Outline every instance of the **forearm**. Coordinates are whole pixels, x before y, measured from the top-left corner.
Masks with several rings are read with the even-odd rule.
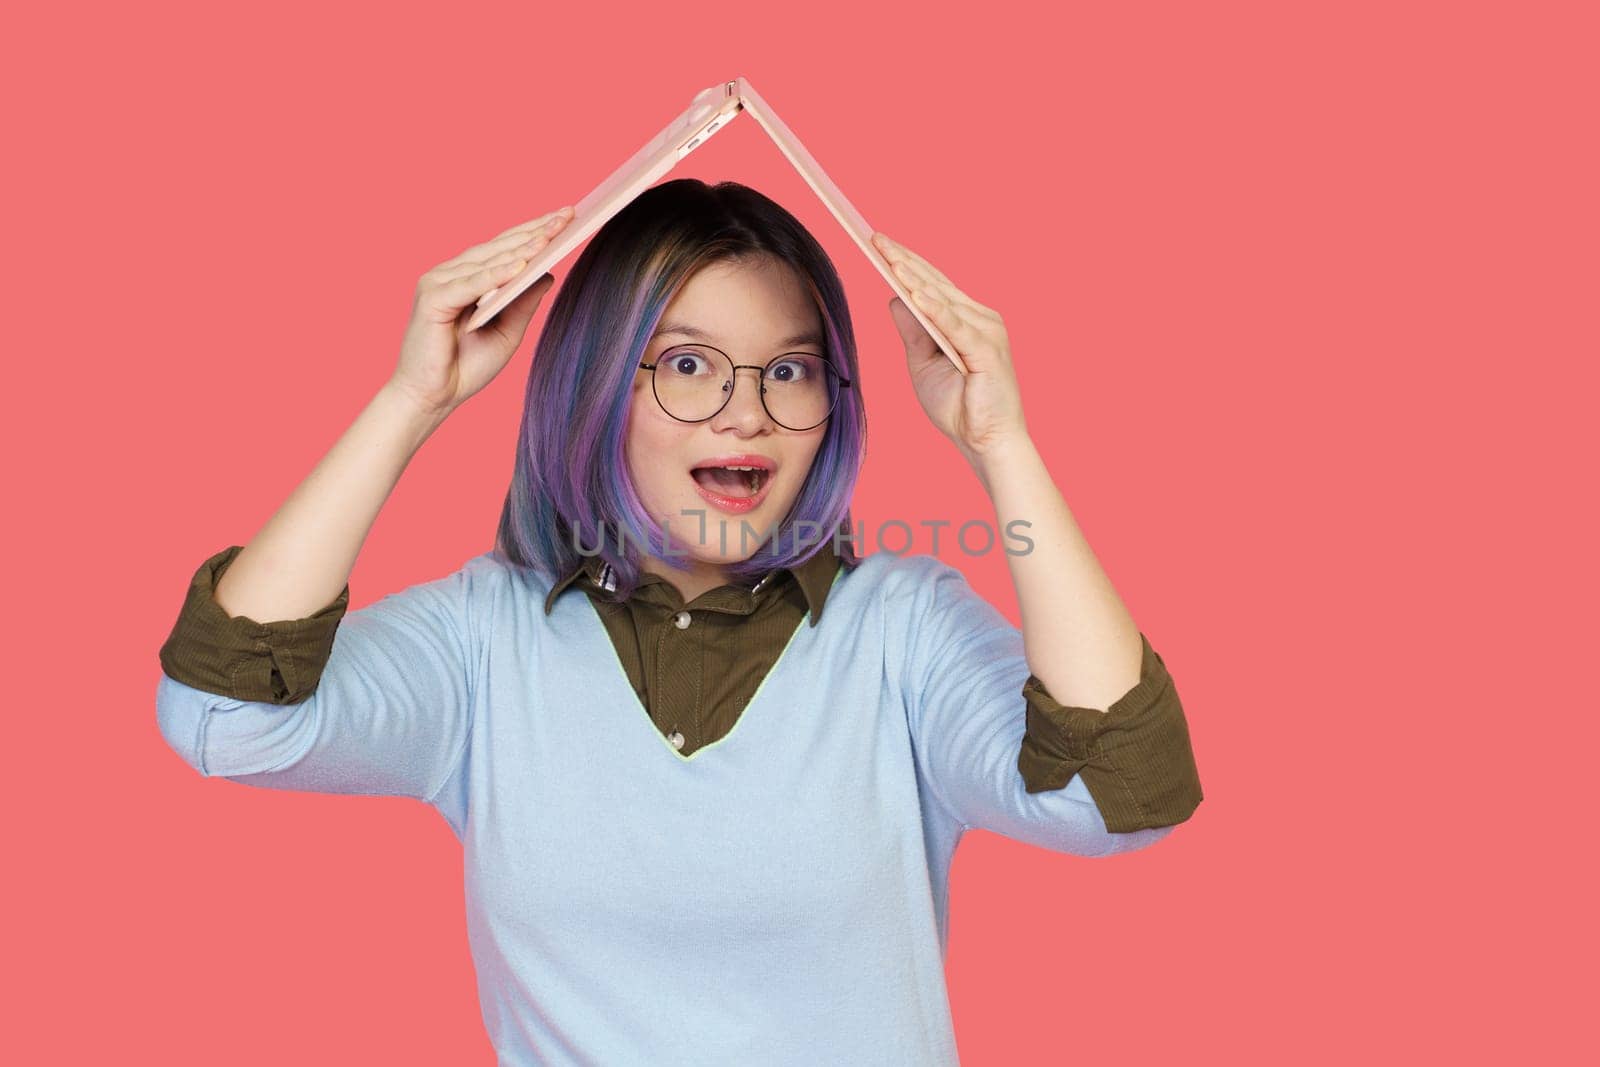
[[[1142,650],[1138,628],[1093,553],[1030,438],[1023,438],[970,461],[993,501],[1019,603],[1026,656],[1030,668],[1058,702],[1068,705],[1104,710],[1139,682]],[[1023,551],[1019,535],[1033,540],[1032,550]],[[1021,519],[1029,525],[1017,525],[1008,537],[1006,524]]]
[[[231,616],[245,616],[262,623],[308,616],[332,602],[343,590],[371,526],[415,452],[443,420],[424,411],[388,384],[381,388],[336,443],[271,518],[242,549],[217,582],[213,599]]]

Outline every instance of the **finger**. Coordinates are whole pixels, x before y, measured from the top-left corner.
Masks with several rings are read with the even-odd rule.
[[[940,292],[947,299],[963,307],[977,316],[997,323],[1000,319],[998,312],[979,303],[946,280],[940,280],[908,259],[901,259],[890,263],[896,275],[908,289],[914,290],[920,287],[929,286]]]
[[[452,268],[469,263],[483,263],[497,254],[520,245],[530,238],[543,235],[548,237],[559,231],[570,219],[570,209],[564,208],[513,228],[486,242],[471,247],[438,265],[442,268]]]
[[[544,296],[554,287],[554,276],[547,272],[497,314],[486,328],[493,330],[509,341],[519,343]]]
[[[494,268],[519,259],[530,259],[544,249],[549,243],[549,237],[541,234],[481,261],[467,261],[448,268],[436,268],[430,273],[438,282],[448,282],[464,276],[468,276],[485,268]]]
[[[491,289],[505,284],[518,275],[527,265],[526,257],[508,258],[493,266],[485,266],[449,279],[435,279],[426,292],[426,298],[429,304],[440,312],[455,313],[474,302]]]
[[[908,362],[914,370],[937,359],[954,369],[949,360],[945,358],[932,336],[902,299],[897,296],[890,301],[890,309],[905,345]]]
[[[928,287],[913,290],[913,298],[917,305],[962,355],[970,371],[991,369],[1001,357],[987,330],[962,308],[940,298],[936,290]]]
[[[946,276],[926,260],[900,245],[880,232],[875,235],[886,259],[900,277],[909,274],[921,281],[930,279],[949,293],[949,298],[964,305],[976,314],[1000,320],[999,314],[991,308],[978,302],[958,287]]]
[[[469,249],[441,265],[453,268],[474,264],[483,265],[495,256],[517,248],[533,240],[544,239],[547,243],[568,221],[567,216],[558,212],[546,218],[539,226],[519,227],[509,233]]]
[[[948,283],[949,279],[941,272],[925,259],[881,232],[875,232],[874,237],[880,250],[891,263],[900,260],[908,260],[921,268],[938,280]]]
[[[542,226],[559,216],[563,216],[570,219],[574,210],[572,205],[568,205],[509,228],[498,235],[493,240],[523,232],[527,232]]]

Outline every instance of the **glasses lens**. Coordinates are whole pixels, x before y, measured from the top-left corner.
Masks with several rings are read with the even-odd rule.
[[[768,365],[763,376],[764,396],[769,413],[776,422],[791,429],[809,429],[823,421],[831,411],[838,393],[838,376],[824,359],[811,354],[792,354],[778,358]]]
[[[674,349],[657,359],[654,371],[654,388],[657,399],[667,413],[683,421],[702,421],[719,412],[733,387],[735,367],[723,353],[706,347],[690,346]],[[789,429],[811,429],[827,418],[839,393],[839,377],[827,360],[811,354],[797,353],[780,356],[765,367],[762,380],[766,409],[774,421]]]
[[[658,358],[654,372],[654,385],[657,399],[669,415],[684,421],[701,421],[714,415],[723,404],[727,387],[733,378],[732,362],[719,352],[705,348],[693,347],[676,349]]]

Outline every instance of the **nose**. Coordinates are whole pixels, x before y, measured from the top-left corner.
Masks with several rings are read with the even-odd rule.
[[[731,427],[745,433],[755,432],[772,424],[761,398],[760,393],[764,368],[738,367],[733,371],[732,394],[712,421],[714,429]],[[740,371],[749,371],[752,376],[745,388],[740,387]]]

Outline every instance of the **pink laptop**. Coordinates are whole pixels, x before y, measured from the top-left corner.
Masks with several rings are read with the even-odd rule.
[[[872,228],[790,130],[743,77],[704,89],[693,98],[687,109],[575,205],[575,215],[550,244],[515,277],[481,297],[466,327],[469,332],[482,326],[603,225],[636,196],[666,175],[677,163],[743,112],[748,111],[812,188],[856,244],[961,373],[968,373],[959,355],[939,329],[930,322],[871,242]]]

